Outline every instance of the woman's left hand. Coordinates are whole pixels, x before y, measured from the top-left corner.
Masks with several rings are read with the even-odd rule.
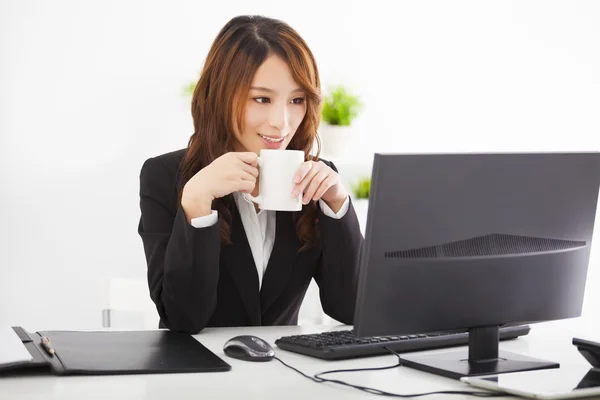
[[[298,194],[303,193],[302,204],[308,204],[311,199],[315,201],[321,199],[336,213],[337,213],[345,201],[348,195],[342,184],[338,173],[321,161],[317,162],[313,161],[306,161],[300,167],[294,179],[295,185],[292,193],[292,197],[298,196]]]

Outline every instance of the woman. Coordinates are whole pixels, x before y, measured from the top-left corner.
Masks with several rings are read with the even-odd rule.
[[[280,21],[258,16],[240,16],[229,21],[217,36],[209,52],[192,100],[194,131],[187,148],[149,159],[144,163],[140,175],[140,197],[141,217],[138,230],[143,242],[147,262],[150,293],[161,319],[160,327],[197,334],[204,327],[297,324],[298,312],[310,281],[314,277],[319,286],[322,308],[332,318],[348,324],[353,322],[357,282],[359,252],[363,239],[354,209],[333,164],[309,155],[317,136],[316,130],[320,119],[320,80],[314,57],[303,39],[288,25]],[[303,192],[303,206],[300,212],[258,211],[241,193],[257,194],[260,177],[257,167],[257,154],[264,148],[304,150],[306,160],[297,173],[294,194]]]

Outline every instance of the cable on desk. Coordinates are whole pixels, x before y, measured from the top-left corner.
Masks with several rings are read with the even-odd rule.
[[[373,388],[358,385],[354,385],[341,380],[324,378],[323,375],[335,373],[348,372],[353,372],[372,371],[390,369],[396,368],[402,366],[400,355],[386,346],[385,349],[398,357],[398,363],[390,366],[368,368],[350,369],[343,369],[326,371],[318,373],[313,376],[307,375],[296,368],[286,363],[277,357],[273,357],[287,367],[307,378],[317,383],[323,383],[328,382],[351,387],[371,394],[390,397],[410,398],[415,397],[422,397],[436,394],[459,395],[467,395],[477,397],[512,397],[511,395],[503,393],[468,391],[440,391],[411,394],[397,394]]]

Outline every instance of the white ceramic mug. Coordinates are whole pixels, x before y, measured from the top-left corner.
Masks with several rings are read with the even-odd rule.
[[[292,197],[292,192],[296,184],[292,181],[304,161],[304,152],[297,150],[286,150],[262,149],[258,158],[259,174],[259,195],[255,197],[248,194],[243,194],[247,199],[258,204],[260,209],[264,210],[287,211],[300,211],[302,208],[302,192],[296,197]]]

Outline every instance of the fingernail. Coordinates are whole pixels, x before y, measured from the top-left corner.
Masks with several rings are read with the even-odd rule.
[[[294,179],[294,181],[295,183],[299,183],[300,181],[300,177],[296,176]]]
[[[295,190],[292,192],[292,197],[297,197],[299,194],[299,192]]]

